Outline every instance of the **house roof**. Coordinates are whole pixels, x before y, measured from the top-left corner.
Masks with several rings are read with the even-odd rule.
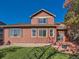
[[[66,24],[63,22],[58,22],[60,23],[55,23],[55,25],[65,24],[64,25]]]
[[[44,9],[42,9],[38,11],[31,16],[30,15],[31,18],[35,16],[41,12],[43,11],[44,12],[52,16],[56,17],[57,16],[48,11]]]
[[[34,24],[36,25],[31,24],[19,25],[15,25],[17,24],[13,25],[1,25],[0,28],[56,28],[56,25],[46,24],[48,25],[40,25],[36,24],[38,25]]]
[[[61,30],[67,30],[67,28],[59,28],[59,25],[52,24],[40,25],[36,24],[38,25],[34,24],[36,25],[30,24],[20,24],[22,25],[18,24],[13,24],[15,25],[0,25],[0,28],[56,28],[59,32],[59,30],[63,31]]]
[[[55,25],[59,25],[57,27],[57,30],[67,30],[67,26],[62,22],[60,23],[55,23]]]

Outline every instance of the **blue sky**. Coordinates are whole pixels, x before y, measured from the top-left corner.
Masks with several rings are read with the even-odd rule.
[[[29,16],[30,16],[34,13],[41,9],[45,9],[52,13],[56,15],[55,21],[58,22],[63,22],[64,21],[64,17],[67,11],[64,7],[63,9],[63,6],[64,0],[0,0],[0,20],[8,24],[24,23],[30,23],[30,19]]]

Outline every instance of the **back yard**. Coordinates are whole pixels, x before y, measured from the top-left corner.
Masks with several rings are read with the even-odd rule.
[[[57,51],[53,48],[49,46],[45,46],[47,47],[25,47],[27,48],[23,47],[16,47],[4,48],[0,50],[0,59],[79,59],[78,55],[74,55],[64,54]]]

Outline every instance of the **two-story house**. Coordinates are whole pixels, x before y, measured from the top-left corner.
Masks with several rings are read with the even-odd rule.
[[[30,15],[31,23],[32,24],[20,24],[8,25],[0,26],[0,28],[3,28],[4,30],[4,40],[3,38],[4,43],[48,43],[46,44],[52,43],[53,44],[57,42],[57,38],[60,34],[60,39],[61,37],[60,41],[62,38],[62,41],[65,36],[64,33],[65,29],[64,31],[65,27],[66,26],[62,26],[61,24],[61,26],[56,24],[55,21],[55,17],[57,17],[53,14],[43,9],[35,13],[31,16]],[[58,36],[58,31],[60,33]]]

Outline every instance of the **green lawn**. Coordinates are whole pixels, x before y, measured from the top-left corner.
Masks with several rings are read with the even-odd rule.
[[[74,56],[70,55],[64,54],[57,51],[53,48],[49,46],[45,46],[47,47],[30,47],[26,48],[20,47],[13,47],[2,49],[0,51],[0,59],[79,59],[79,57],[76,55],[77,56],[73,55]]]

